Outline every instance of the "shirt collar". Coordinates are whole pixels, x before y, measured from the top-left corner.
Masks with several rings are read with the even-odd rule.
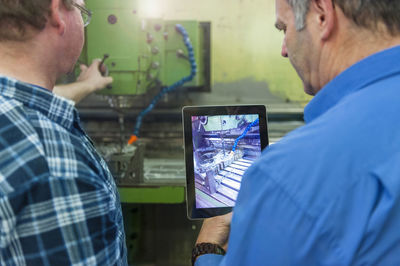
[[[341,73],[321,89],[305,108],[304,113],[304,119],[306,123],[308,123],[320,116],[338,103],[343,98],[352,93],[360,90],[368,85],[380,80],[400,73],[400,45],[392,48],[381,51],[366,58],[353,65]]]
[[[68,129],[71,129],[75,121],[79,124],[79,116],[73,101],[57,96],[50,91],[42,87],[30,84],[24,83],[8,77],[0,76],[0,95],[14,99],[20,102],[24,105],[41,112],[42,113],[51,120],[60,125]]]

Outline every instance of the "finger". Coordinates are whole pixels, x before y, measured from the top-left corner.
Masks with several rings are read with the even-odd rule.
[[[100,64],[101,61],[103,61],[99,58],[96,58],[92,60],[92,64]]]
[[[97,58],[95,59],[93,59],[91,64],[90,67],[94,67],[98,68],[99,67],[101,63],[101,59]]]
[[[81,73],[82,72],[86,71],[88,67],[86,65],[82,64],[80,66]]]
[[[106,79],[105,80],[107,85],[112,83],[113,82],[113,78],[109,76],[104,78]]]

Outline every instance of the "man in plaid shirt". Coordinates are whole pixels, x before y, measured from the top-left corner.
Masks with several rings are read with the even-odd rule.
[[[104,161],[96,152],[90,140],[81,127],[78,114],[73,102],[57,96],[51,92],[58,77],[72,69],[80,54],[84,40],[83,27],[88,24],[91,13],[85,8],[83,0],[0,0],[0,214],[0,265],[127,265],[124,229],[119,196],[113,179]]]

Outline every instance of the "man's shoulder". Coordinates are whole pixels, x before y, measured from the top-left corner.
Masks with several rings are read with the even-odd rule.
[[[35,111],[25,106],[20,102],[13,99],[6,98],[0,95],[0,136],[2,140],[0,143],[0,146],[2,146],[2,150],[8,147],[12,147],[15,145],[29,145],[38,146],[39,142],[37,138],[37,133],[34,124],[37,119],[38,115]]]
[[[11,193],[15,188],[20,188],[30,183],[33,178],[38,178],[49,175],[49,168],[44,153],[43,146],[36,131],[29,120],[29,118],[24,111],[24,107],[16,102],[11,100],[5,101],[0,96],[0,174],[3,181],[0,183],[2,193]]]
[[[0,95],[0,174],[3,180],[3,192],[10,192],[15,188],[21,188],[42,177],[47,177],[52,174],[48,152],[49,148],[46,142],[53,143],[55,148],[58,145],[56,140],[46,139],[45,132],[52,136],[49,132],[54,131],[59,131],[63,129],[38,111],[31,108],[14,99],[4,97]],[[58,142],[63,142],[59,138]]]
[[[267,179],[283,189],[292,199],[297,200],[299,205],[307,206],[307,210],[314,210],[318,214],[326,204],[341,196],[345,190],[351,193],[359,185],[370,187],[372,192],[376,184],[376,177],[381,178],[383,183],[388,183],[391,176],[399,176],[398,168],[386,169],[391,172],[384,175],[376,174],[382,172],[381,168],[389,158],[398,158],[398,150],[400,150],[400,129],[397,125],[400,121],[400,117],[396,114],[400,113],[400,105],[395,103],[400,96],[377,91],[375,86],[370,92],[366,90],[357,95],[353,95],[311,122],[287,134],[281,141],[267,147],[262,156],[254,165],[256,170],[250,173],[246,179],[261,183],[263,178]],[[387,90],[396,90],[387,86],[383,86]],[[381,87],[386,84],[378,84]]]

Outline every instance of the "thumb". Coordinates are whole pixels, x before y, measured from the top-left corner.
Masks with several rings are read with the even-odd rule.
[[[100,60],[102,59],[97,58],[92,60],[92,64],[90,64],[96,67],[99,67],[102,61]]]
[[[81,73],[82,72],[86,71],[88,67],[86,65],[82,64],[80,66]]]
[[[113,78],[109,76],[105,77],[105,80],[107,85],[112,83],[113,82]]]

